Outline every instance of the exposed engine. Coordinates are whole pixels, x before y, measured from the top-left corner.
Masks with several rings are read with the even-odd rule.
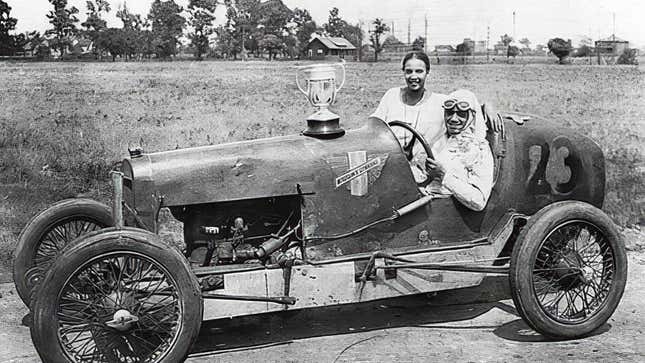
[[[300,197],[278,197],[171,208],[171,211],[176,218],[184,223],[184,240],[186,244],[186,255],[191,263],[205,266],[259,262],[266,264],[278,264],[284,266],[296,263],[302,255],[300,250],[302,243]]]

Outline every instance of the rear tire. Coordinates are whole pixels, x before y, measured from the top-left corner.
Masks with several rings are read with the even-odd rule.
[[[106,229],[98,233],[81,238],[61,254],[48,272],[32,305],[33,323],[31,330],[32,340],[43,362],[82,361],[99,361],[176,362],[184,360],[201,326],[203,307],[200,287],[186,260],[176,249],[162,241],[158,236],[140,229],[126,228],[121,230]]]
[[[110,209],[105,205],[90,199],[68,199],[59,202],[49,207],[32,218],[22,230],[19,239],[14,255],[13,278],[18,294],[26,306],[30,305],[30,297],[32,289],[38,285],[53,262],[66,245],[78,237],[114,225]]]
[[[526,323],[542,335],[557,339],[571,339],[587,335],[603,325],[614,312],[623,294],[627,276],[627,259],[624,245],[611,219],[599,209],[589,204],[575,201],[564,201],[547,206],[531,217],[521,232],[513,251],[510,266],[510,276],[511,293],[517,310]]]

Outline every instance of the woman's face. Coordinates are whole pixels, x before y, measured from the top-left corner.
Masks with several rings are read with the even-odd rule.
[[[413,91],[418,91],[424,88],[425,81],[427,76],[427,73],[425,63],[421,60],[414,58],[410,58],[404,65],[403,69],[406,82],[409,89]]]

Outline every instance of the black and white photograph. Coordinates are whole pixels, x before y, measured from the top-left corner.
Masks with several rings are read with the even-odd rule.
[[[0,0],[0,363],[153,362],[641,362],[645,360],[645,60],[644,2],[635,0],[484,1],[464,0]]]

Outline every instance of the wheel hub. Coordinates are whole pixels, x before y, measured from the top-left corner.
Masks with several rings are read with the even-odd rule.
[[[128,310],[122,309],[117,311],[116,311],[114,315],[112,320],[106,322],[105,324],[110,327],[120,331],[125,331],[130,329],[134,323],[139,322],[138,316],[131,314]]]

